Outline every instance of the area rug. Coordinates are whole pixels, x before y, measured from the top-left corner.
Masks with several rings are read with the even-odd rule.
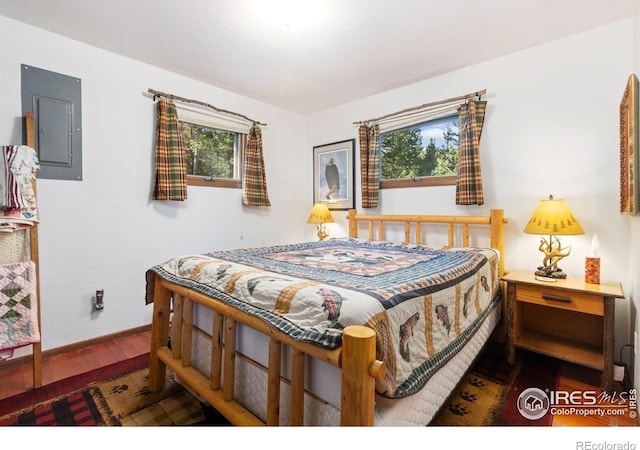
[[[174,375],[168,370],[165,388],[157,393],[150,392],[147,387],[148,373],[148,354],[54,383],[0,401],[0,426],[20,425],[25,426],[149,426],[194,425],[210,422],[200,402],[177,382]]]
[[[536,420],[527,419],[517,410],[517,397],[526,389],[534,387],[544,390],[556,388],[558,372],[558,363],[552,358],[528,352],[519,353],[515,365],[510,365],[506,363],[502,347],[493,345],[484,351],[469,373],[445,406],[431,423],[436,426],[552,426],[552,416],[548,414]]]
[[[133,427],[156,426],[224,426],[229,424],[216,410],[201,402],[177,382],[173,373],[168,369],[165,388],[161,392],[151,393],[147,387],[149,358],[147,354],[50,384],[0,401],[0,426],[116,426]],[[522,416],[517,409],[517,398],[526,388],[554,389],[559,368],[555,359],[527,352],[519,353],[515,366],[507,365],[501,346],[490,346],[485,350],[450,400],[432,422],[433,426],[551,426],[551,417],[547,415],[537,420],[530,420]]]

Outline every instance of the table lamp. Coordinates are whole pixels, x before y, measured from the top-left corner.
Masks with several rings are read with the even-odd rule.
[[[548,200],[541,200],[524,230],[525,233],[549,236],[548,240],[542,236],[539,249],[544,254],[543,263],[534,274],[538,277],[547,278],[551,281],[561,278],[566,278],[566,273],[557,267],[559,261],[570,254],[571,247],[562,247],[557,235],[575,235],[584,234],[584,231],[566,204],[563,199],[554,199],[551,194]]]
[[[328,235],[325,228],[325,224],[335,222],[328,208],[327,204],[323,203],[316,203],[313,208],[311,212],[307,222],[316,224],[317,228],[317,233],[319,240],[324,240]]]

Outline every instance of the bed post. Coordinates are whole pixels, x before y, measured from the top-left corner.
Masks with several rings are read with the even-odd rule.
[[[353,237],[353,238],[357,237],[357,221],[355,220],[356,210],[354,209],[349,209],[348,212],[348,216],[347,216],[349,223],[349,237]]]
[[[505,258],[504,253],[504,224],[508,222],[504,217],[504,211],[501,209],[490,209],[490,222],[491,248],[498,250],[500,254],[499,261],[499,278],[503,277],[506,273],[504,262]],[[505,320],[506,302],[506,287],[505,282],[500,281],[500,287],[503,294],[501,300],[501,308],[503,316],[494,330],[493,334],[498,342],[506,341],[507,328]]]
[[[491,248],[497,249],[500,253],[499,264],[499,275],[502,276],[505,274],[504,259],[504,225],[506,222],[504,218],[504,213],[503,209],[490,209],[490,220]]]
[[[154,286],[154,306],[152,322],[151,344],[150,348],[149,377],[148,384],[150,391],[155,392],[162,390],[164,388],[166,375],[166,365],[158,357],[158,350],[167,346],[168,341],[171,293],[167,288],[163,286],[159,277],[155,277]],[[180,345],[180,342],[176,342],[175,345]]]
[[[384,377],[385,363],[376,360],[376,334],[373,329],[363,326],[349,326],[344,329],[341,358],[342,380],[341,403],[341,426],[374,426],[375,391],[375,380]]]

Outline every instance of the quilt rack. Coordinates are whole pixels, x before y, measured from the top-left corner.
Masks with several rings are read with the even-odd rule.
[[[3,249],[3,263],[21,262],[28,258],[35,264],[36,286],[37,317],[38,331],[41,332],[40,309],[40,282],[39,259],[38,230],[37,222],[26,230],[22,230],[11,233],[0,233],[0,243]],[[40,388],[43,382],[42,371],[42,349],[41,342],[32,343],[32,352],[33,388]],[[35,148],[35,127],[33,113],[27,113],[25,118],[26,132],[26,142],[29,147]],[[32,183],[34,193],[37,197],[36,184],[36,180],[34,176]],[[28,244],[28,250],[16,250],[19,248],[25,249]]]

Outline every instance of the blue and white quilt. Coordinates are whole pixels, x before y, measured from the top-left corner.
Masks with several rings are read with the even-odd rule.
[[[479,248],[451,248],[437,249],[415,244],[400,244],[351,238],[340,238],[306,243],[225,251],[174,258],[147,271],[147,303],[152,301],[154,275],[213,297],[256,316],[295,339],[326,348],[335,348],[341,345],[342,330],[348,325],[363,325],[373,328],[377,334],[377,358],[385,362],[387,370],[384,379],[377,382],[376,391],[387,398],[400,398],[413,394],[468,341],[493,309],[499,305],[500,290],[497,252],[491,249]]]

